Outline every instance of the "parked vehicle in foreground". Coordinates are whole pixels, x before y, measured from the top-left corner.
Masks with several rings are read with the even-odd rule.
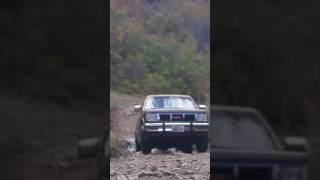
[[[207,151],[208,145],[208,130],[207,111],[205,105],[197,105],[191,96],[184,95],[150,95],[145,98],[143,105],[136,105],[134,109],[135,111],[140,113],[135,132],[135,142],[137,151],[141,150],[144,155],[150,153],[152,148],[166,149],[171,147],[175,147],[182,150],[185,153],[192,153],[193,144],[196,145],[198,152],[203,152]]]
[[[106,131],[102,136],[101,138],[95,138],[97,137],[85,139],[79,141],[78,146],[78,158],[81,159],[91,159],[95,158],[97,163],[96,165],[97,167],[97,171],[95,172],[95,176],[94,180],[108,180],[109,178],[109,170],[110,166],[109,161],[109,144],[108,137],[109,133]]]
[[[307,180],[308,176],[307,146],[307,142],[304,138],[298,137],[287,137],[281,142],[271,127],[261,113],[254,109],[241,107],[223,106],[213,105],[210,112],[212,125],[210,127],[211,175],[211,179],[218,180],[294,180]]]

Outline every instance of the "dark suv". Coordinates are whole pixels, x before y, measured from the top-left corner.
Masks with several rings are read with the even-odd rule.
[[[204,105],[197,105],[191,96],[184,95],[148,95],[142,105],[136,105],[134,108],[135,112],[140,112],[138,121],[135,132],[135,136],[136,150],[146,154],[150,153],[152,148],[166,149],[171,147],[175,147],[182,150],[185,153],[192,153],[193,144],[195,144],[198,152],[203,152],[207,151],[208,143],[208,126],[206,106]]]
[[[109,137],[109,132],[107,131],[106,130],[100,138],[95,137],[93,138],[84,139],[78,142],[78,158],[81,159],[95,159],[96,161],[96,168],[97,166],[96,172],[93,172],[95,177],[92,179],[97,180],[105,180],[109,179],[109,170],[110,166],[109,161],[109,140],[108,135]]]
[[[215,180],[291,180],[307,180],[308,172],[307,153],[307,142],[304,138],[298,137],[287,137],[281,142],[262,114],[254,109],[241,107],[225,106],[211,106],[212,127],[210,125],[211,174],[211,178]]]

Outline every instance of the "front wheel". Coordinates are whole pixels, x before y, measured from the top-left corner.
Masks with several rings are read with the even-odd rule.
[[[151,152],[151,147],[149,143],[143,140],[142,140],[141,144],[140,148],[141,146],[141,150],[143,154],[150,154]]]
[[[191,154],[192,152],[192,144],[191,143],[189,144],[185,144],[181,146],[181,151],[184,153]]]
[[[201,139],[196,145],[197,151],[201,153],[202,152],[206,152],[208,148],[208,143],[207,139],[203,138],[205,139]]]
[[[138,151],[136,152],[141,151],[141,145],[142,144],[138,143],[137,139],[135,139],[135,150]]]

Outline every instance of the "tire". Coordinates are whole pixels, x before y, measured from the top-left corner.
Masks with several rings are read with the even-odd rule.
[[[165,147],[159,147],[158,149],[161,151],[167,151],[169,149]]]
[[[208,142],[206,138],[201,139],[196,145],[196,148],[199,153],[202,153],[207,151],[208,147]]]
[[[192,152],[192,144],[190,143],[191,144],[186,144],[181,146],[181,148],[180,148],[183,153],[191,154]]]
[[[136,152],[141,151],[141,144],[138,143],[136,139],[135,140],[135,150],[138,151]]]
[[[141,150],[143,154],[150,154],[151,152],[151,147],[149,143],[143,140],[142,140],[141,144],[140,148],[141,146]]]

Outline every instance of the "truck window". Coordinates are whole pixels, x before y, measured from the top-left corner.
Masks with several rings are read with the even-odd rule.
[[[182,97],[176,96],[178,97],[172,96],[159,96],[157,97],[152,97],[148,98],[146,102],[145,109],[168,109],[172,108],[179,109],[195,109],[196,107],[196,106],[192,100],[191,97]]]

